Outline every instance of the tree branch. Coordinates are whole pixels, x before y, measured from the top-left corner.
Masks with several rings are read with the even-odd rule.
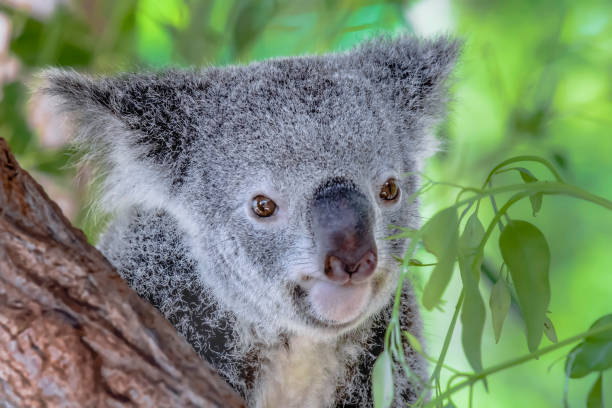
[[[19,167],[4,140],[0,138],[0,401],[10,407],[163,407],[245,407],[244,403],[235,393],[191,348],[164,317],[128,287],[105,258],[87,242],[82,231],[75,229],[29,174]]]

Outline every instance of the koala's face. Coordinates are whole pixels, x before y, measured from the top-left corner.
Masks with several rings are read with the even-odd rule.
[[[351,52],[334,55],[272,60],[246,66],[193,72],[172,72],[153,75],[130,75],[95,82],[73,74],[51,73],[50,93],[62,96],[85,130],[80,140],[102,143],[110,169],[108,201],[168,208],[180,221],[204,281],[214,295],[239,314],[281,329],[337,334],[362,322],[390,301],[399,272],[394,256],[403,256],[404,243],[386,238],[398,231],[388,226],[418,226],[416,205],[407,199],[416,189],[423,160],[434,148],[425,133],[442,112],[445,80],[457,52],[457,44],[443,39],[429,42],[403,37],[395,40],[371,42]],[[85,109],[77,101],[90,101]],[[100,120],[101,111],[112,113]],[[107,141],[115,136],[115,147]]]
[[[415,140],[406,150],[401,144],[410,138],[398,134],[394,125],[395,117],[385,109],[385,103],[369,81],[354,75],[339,73],[313,74],[306,78],[282,77],[286,92],[269,92],[280,87],[278,77],[256,72],[258,87],[235,97],[225,111],[232,119],[222,125],[223,139],[232,142],[216,147],[197,142],[191,153],[194,159],[182,188],[178,189],[187,217],[198,231],[193,246],[201,245],[200,253],[215,254],[214,267],[209,260],[207,267],[224,276],[221,283],[228,290],[224,296],[241,299],[249,310],[287,327],[337,332],[354,326],[387,303],[398,279],[397,261],[392,256],[403,256],[403,243],[385,239],[395,231],[389,225],[416,226],[416,208],[407,199],[415,191],[416,178],[405,174],[419,170],[416,160],[426,147]],[[222,157],[223,167],[210,172],[209,162]],[[291,69],[280,67],[278,75]]]

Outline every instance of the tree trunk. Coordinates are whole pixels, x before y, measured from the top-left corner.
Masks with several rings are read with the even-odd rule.
[[[88,243],[82,231],[75,229],[27,172],[19,167],[4,140],[0,139],[0,407],[245,407],[244,403],[177,333],[163,316],[127,286],[104,257]]]

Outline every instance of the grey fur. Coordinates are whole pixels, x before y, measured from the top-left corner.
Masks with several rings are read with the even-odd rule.
[[[312,391],[321,395],[306,403],[315,406],[371,406],[369,375],[374,358],[380,352],[398,269],[392,255],[403,256],[405,242],[386,240],[389,224],[417,227],[419,223],[417,204],[406,200],[418,185],[423,162],[437,147],[429,132],[444,113],[447,91],[445,83],[458,53],[458,42],[444,38],[430,40],[404,36],[374,39],[344,53],[267,60],[243,66],[212,67],[197,71],[173,71],[94,78],[63,70],[46,70],[44,92],[57,98],[59,108],[72,119],[76,139],[104,176],[103,208],[117,216],[101,239],[100,248],[134,289],[161,310],[202,356],[208,360],[254,406],[262,405],[260,392],[278,356],[289,357],[307,349],[296,349],[300,338],[312,339],[328,357],[320,359],[322,376],[312,379]],[[376,291],[361,317],[346,324],[336,325],[314,318],[295,275],[301,270],[320,268],[312,233],[309,203],[318,187],[335,176],[348,179],[373,202],[375,239],[379,254]],[[403,325],[420,338],[422,326],[410,285],[404,289]],[[273,219],[255,219],[249,209],[250,199],[260,193],[275,199],[280,209]],[[377,197],[380,186],[388,177],[400,178],[401,201],[389,207]],[[396,407],[413,400],[420,390],[413,382],[397,377]],[[410,350],[410,364],[420,377],[426,376],[425,363]]]

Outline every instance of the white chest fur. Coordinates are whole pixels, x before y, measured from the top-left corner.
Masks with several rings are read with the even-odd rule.
[[[259,388],[259,395],[255,396],[255,408],[275,408],[279,407],[296,408],[317,408],[329,407],[333,400],[338,379],[342,374],[334,344],[317,342],[310,337],[295,337],[290,340],[288,350],[283,348],[272,353],[263,368]]]

